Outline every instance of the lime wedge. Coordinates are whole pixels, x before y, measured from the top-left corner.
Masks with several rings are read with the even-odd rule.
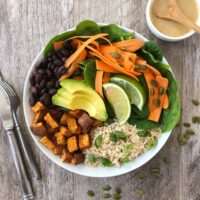
[[[111,82],[118,84],[118,85],[124,89],[128,96],[130,100],[131,104],[133,104],[137,106],[139,110],[143,110],[142,109],[146,100],[146,97],[145,92],[142,86],[136,81],[126,76],[122,75],[113,75],[115,76],[111,77]]]
[[[120,124],[124,124],[129,118],[131,113],[131,106],[130,101],[127,94],[126,93],[120,86],[114,83],[105,83],[107,84],[103,84],[103,86],[107,99],[111,105]]]

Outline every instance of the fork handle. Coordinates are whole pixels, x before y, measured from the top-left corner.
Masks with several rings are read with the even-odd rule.
[[[23,130],[22,129],[19,123],[19,122],[16,112],[13,112],[13,117],[15,125],[15,126],[19,140],[20,144],[21,144],[22,150],[24,154],[26,160],[32,172],[32,175],[35,180],[41,179],[39,178],[41,177],[37,166],[35,161],[33,157],[33,155],[30,150],[30,148],[24,138]]]
[[[14,132],[11,128],[11,130],[7,130],[7,133],[11,149],[12,154],[14,161],[18,176],[23,193],[23,199],[25,200],[29,200],[34,198],[34,197],[31,186],[30,182],[26,173],[26,171],[23,160],[22,161],[22,156],[18,145],[17,142],[16,138],[14,134]]]

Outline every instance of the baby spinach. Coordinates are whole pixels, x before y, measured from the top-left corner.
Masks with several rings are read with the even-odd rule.
[[[139,110],[137,106],[133,104],[131,106],[131,115],[138,119],[143,119],[148,117],[149,113],[149,109],[147,104],[144,104],[143,109],[141,110]]]
[[[85,20],[81,22],[76,26],[76,35],[95,35],[101,33],[101,29],[100,28],[94,21],[89,20]]]
[[[132,32],[128,32],[126,31],[114,24],[110,24],[105,26],[100,27],[102,33],[106,33],[110,34],[106,37],[112,42],[116,42],[118,41],[130,39],[134,37],[134,33]]]
[[[63,41],[75,35],[75,31],[73,30],[71,31],[65,32],[61,34],[57,35],[50,40],[45,47],[44,51],[44,55],[47,56],[48,52],[50,52],[54,50],[54,45],[53,47],[54,42],[59,41]]]
[[[108,167],[112,167],[113,165],[111,161],[103,157],[99,157],[99,162],[104,166]]]

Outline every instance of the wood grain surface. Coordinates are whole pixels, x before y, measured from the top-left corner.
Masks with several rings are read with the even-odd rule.
[[[51,37],[75,25],[80,21],[84,19],[92,19],[98,22],[103,22],[114,23],[128,27],[142,34],[146,37],[159,43],[167,59],[172,66],[173,71],[180,85],[180,92],[182,107],[182,113],[181,126],[174,129],[173,133],[165,146],[152,160],[142,167],[135,171],[124,175],[112,178],[88,178],[73,174],[62,169],[53,163],[42,153],[38,149],[31,138],[25,126],[24,118],[21,110],[20,112],[21,122],[25,130],[27,142],[29,143],[42,174],[42,180],[38,181],[32,181],[36,200],[86,200],[90,199],[99,200],[103,199],[102,185],[109,184],[113,189],[117,186],[122,187],[122,200],[200,200],[200,143],[199,126],[193,126],[196,133],[187,146],[181,147],[177,142],[177,135],[185,130],[182,125],[183,122],[191,122],[192,116],[200,114],[200,107],[195,107],[191,102],[191,98],[200,99],[200,76],[200,39],[199,35],[195,35],[185,41],[174,43],[168,43],[157,39],[149,30],[146,24],[145,17],[145,9],[147,0],[58,0],[54,1],[50,0],[0,0],[0,70],[6,80],[12,84],[22,99],[23,88],[25,79],[30,66],[39,51]],[[18,181],[12,159],[8,142],[0,121],[0,200],[16,200],[21,199],[21,191],[18,185]],[[150,174],[150,170],[154,167],[160,167],[163,179],[159,180]],[[89,198],[86,193],[90,189],[95,192],[95,197]],[[171,161],[168,165],[163,162],[165,156]],[[137,190],[139,187],[143,190],[145,194],[138,194]],[[146,177],[142,180],[138,175],[142,173]]]

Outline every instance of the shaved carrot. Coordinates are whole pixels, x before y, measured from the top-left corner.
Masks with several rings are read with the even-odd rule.
[[[102,88],[103,76],[104,72],[102,71],[98,71],[96,72],[95,83],[95,89],[99,95],[103,98],[103,92]]]
[[[78,76],[73,76],[73,79],[78,80],[83,80],[85,78],[81,75],[76,75]]]
[[[106,72],[105,72],[103,76],[103,81],[101,82],[105,83],[108,83],[110,79],[110,73]]]
[[[157,100],[158,100],[159,103],[156,105],[155,109],[151,110],[150,109],[150,113],[148,117],[149,120],[157,122],[159,121],[163,106],[164,102],[165,94],[166,96],[166,91],[168,87],[168,79],[165,78],[161,76],[156,76],[156,79],[155,80],[157,81],[159,89],[162,88],[164,89],[162,94],[158,94],[158,97],[157,95],[156,99],[154,98],[153,104],[154,103],[155,105],[155,100]]]
[[[169,98],[167,94],[167,92],[164,98],[163,108],[166,109],[168,109],[169,105]]]
[[[59,80],[60,81],[65,79],[71,76],[75,71],[78,67],[78,63],[84,60],[87,56],[87,51],[84,49],[74,62],[72,64],[67,73],[62,76]]]
[[[120,48],[124,48],[124,50],[131,52],[133,52],[143,47],[144,46],[144,42],[142,40],[138,39],[135,38],[135,39],[126,40],[114,43],[113,42],[113,46]]]
[[[106,36],[109,34],[103,33],[102,34],[98,34],[94,36],[92,36],[81,45],[80,48],[76,49],[78,50],[70,56],[65,63],[65,67],[69,67],[77,58],[89,44],[99,38],[104,37],[102,36]]]
[[[54,42],[53,46],[54,44],[54,50],[56,51],[62,48],[64,43],[64,41],[56,41],[58,42]]]
[[[96,60],[96,69],[99,70],[110,73],[119,73],[117,72],[119,71],[115,70],[105,63],[99,60]]]
[[[81,43],[82,41],[77,39],[73,39],[71,43],[71,44],[73,48],[77,48]]]

